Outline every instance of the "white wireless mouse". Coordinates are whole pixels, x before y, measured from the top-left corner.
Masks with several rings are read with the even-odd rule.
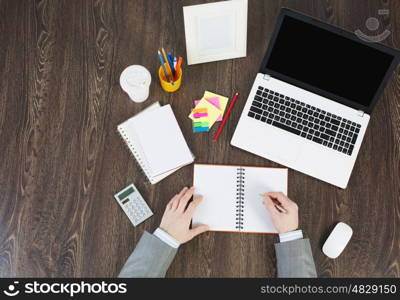
[[[342,252],[348,243],[351,238],[353,231],[351,227],[343,222],[339,222],[332,231],[324,244],[322,248],[323,253],[327,256],[333,259],[338,257]]]

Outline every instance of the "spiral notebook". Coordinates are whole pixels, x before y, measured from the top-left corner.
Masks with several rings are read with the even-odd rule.
[[[119,133],[151,184],[155,184],[180,168],[193,162],[194,158],[184,138],[170,105],[160,106],[157,102],[138,114],[124,122],[117,127]]]
[[[209,226],[211,231],[228,231],[254,233],[278,233],[272,222],[270,216],[263,204],[261,194],[266,192],[279,191],[287,194],[287,182],[288,170],[285,168],[272,168],[258,167],[194,164],[194,186],[198,195],[202,195],[204,198],[195,212],[193,216],[193,226],[200,224],[205,224]]]

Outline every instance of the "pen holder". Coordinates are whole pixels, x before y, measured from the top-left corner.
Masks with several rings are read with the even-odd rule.
[[[172,85],[165,77],[164,72],[162,67],[160,65],[158,72],[158,74],[161,86],[165,92],[173,92],[177,91],[180,87],[181,86],[182,74],[182,67],[179,71],[177,78],[175,78],[175,82],[174,80]]]

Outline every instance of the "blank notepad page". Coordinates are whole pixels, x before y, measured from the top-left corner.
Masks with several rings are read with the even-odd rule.
[[[152,110],[142,115],[138,116],[133,120],[134,124],[135,133],[139,141],[143,155],[144,155],[152,176],[160,175],[166,172],[191,163],[193,160],[193,156],[184,138],[170,105],[166,105],[156,109]]]

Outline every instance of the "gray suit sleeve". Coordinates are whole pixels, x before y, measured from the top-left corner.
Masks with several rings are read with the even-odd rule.
[[[159,239],[159,238],[147,232],[144,232],[135,249],[129,257],[122,269],[118,277],[122,278],[137,277],[164,277],[176,254],[177,250]]]
[[[275,244],[276,255],[277,259],[277,272],[278,277],[317,277],[317,275],[314,262],[310,245],[309,239],[299,239],[286,242],[280,243]]]

